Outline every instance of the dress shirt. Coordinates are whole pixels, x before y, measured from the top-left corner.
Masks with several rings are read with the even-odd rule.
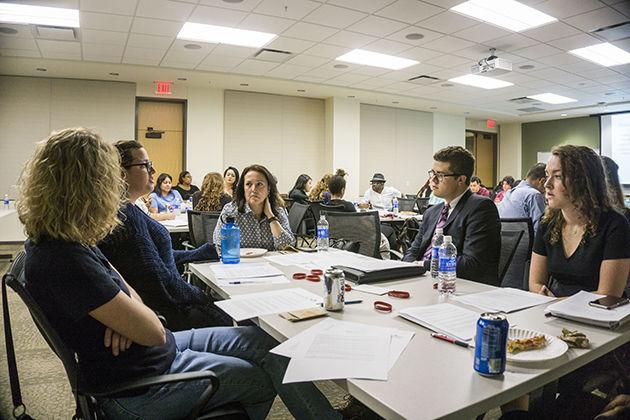
[[[533,223],[534,232],[537,231],[540,219],[544,213],[545,203],[542,193],[524,179],[519,185],[506,192],[503,199],[497,206],[501,218],[531,218]]]
[[[370,187],[364,194],[364,200],[371,203],[373,208],[376,209],[390,210],[392,206],[392,202],[394,197],[400,198],[403,195],[400,191],[392,187],[385,186],[382,192],[378,193]]]
[[[464,190],[464,192],[455,198],[449,203],[448,203],[450,207],[449,210],[447,217],[447,220],[463,196],[468,190]]]

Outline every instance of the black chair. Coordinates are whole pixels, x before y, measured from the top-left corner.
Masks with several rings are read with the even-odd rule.
[[[505,231],[501,231],[501,249],[498,270],[498,283],[501,284],[508,269],[512,261],[517,248],[524,234],[524,231],[511,231],[507,230]]]
[[[219,218],[220,214],[219,212],[205,212],[191,210],[187,212],[190,240],[186,248],[196,248],[208,242],[213,244],[213,234]]]
[[[430,208],[429,202],[430,198],[417,198],[415,202],[416,210],[419,214],[423,214],[426,210],[429,206]]]
[[[398,198],[398,201],[399,211],[412,212],[414,212],[415,205],[416,201],[416,198]]]
[[[518,288],[524,290],[529,290],[529,286],[528,282],[529,276],[529,268],[534,239],[534,232],[532,220],[529,218],[515,218],[513,219],[501,219],[501,231],[522,231],[523,235],[516,249],[512,260],[503,276],[501,287],[507,287]]]
[[[319,220],[322,203],[321,201],[311,201],[309,205],[309,209],[312,216],[315,221]]]
[[[327,205],[322,203],[320,204],[319,205],[320,209],[320,213],[321,215],[321,211],[332,212],[344,212],[345,210],[344,206],[343,204],[331,205]]]
[[[286,199],[284,196],[283,199],[285,204],[285,208],[289,211],[294,202],[294,199],[290,198],[287,195]]]
[[[310,246],[312,242],[312,238],[308,234],[306,226],[306,222],[309,217],[307,213],[309,209],[309,206],[295,201],[289,210],[288,214],[289,224],[292,232],[296,239],[300,239],[305,242]],[[298,246],[300,245],[298,242]]]
[[[110,386],[94,387],[87,385],[84,377],[80,369],[80,361],[77,354],[66,345],[48,320],[41,308],[32,297],[26,288],[24,273],[25,253],[21,252],[15,258],[10,268],[3,278],[3,293],[6,286],[10,287],[16,292],[27,307],[35,324],[50,347],[60,359],[63,365],[76,401],[76,418],[89,420],[106,418],[99,406],[99,399],[111,398],[124,394],[136,391],[140,391],[156,385],[206,379],[211,381],[197,401],[191,402],[191,408],[189,413],[182,413],[182,418],[191,419],[248,419],[246,413],[236,405],[228,405],[209,410],[203,410],[210,399],[219,388],[219,380],[212,371],[193,372],[174,374],[168,374],[134,380]],[[8,355],[14,352],[9,319],[5,333]],[[9,370],[14,372],[17,381],[17,371],[10,361],[13,357],[8,356]]]
[[[348,212],[332,212],[322,211],[321,213],[325,215],[329,225],[329,237],[332,239],[343,239],[360,243],[359,253],[365,255],[379,259],[381,259],[380,251],[380,245],[381,235],[379,214],[377,211],[352,213]]]

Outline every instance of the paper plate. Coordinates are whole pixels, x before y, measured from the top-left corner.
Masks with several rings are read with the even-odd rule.
[[[519,339],[532,337],[538,335],[545,335],[547,342],[546,346],[537,350],[522,351],[517,353],[511,353],[507,352],[507,360],[513,362],[535,362],[551,360],[561,356],[568,350],[568,345],[563,341],[556,337],[530,330],[515,328],[510,328],[508,336],[509,339]]]
[[[259,257],[267,253],[268,251],[267,249],[259,248],[241,248],[240,253],[240,257],[243,258],[250,258]]]

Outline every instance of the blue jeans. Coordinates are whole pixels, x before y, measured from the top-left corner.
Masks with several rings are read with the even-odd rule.
[[[288,362],[287,358],[269,353],[270,349],[277,345],[276,341],[256,327],[215,327],[174,332],[177,350],[175,359],[167,373],[177,373],[211,370],[219,377],[220,386],[209,402],[207,407],[216,407],[233,402],[240,403],[251,419],[264,419],[269,411],[277,392],[293,416],[300,419],[340,419],[341,415],[332,409],[327,399],[309,382],[283,385],[282,381]],[[104,400],[100,404],[107,416],[116,419],[175,419],[185,417],[209,383],[208,379],[162,385],[150,388],[145,394],[139,396]]]

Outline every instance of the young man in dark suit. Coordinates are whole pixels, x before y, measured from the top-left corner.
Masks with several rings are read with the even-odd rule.
[[[467,150],[459,146],[451,146],[440,150],[432,156],[434,160],[431,171],[429,171],[431,188],[435,196],[442,198],[446,202],[431,207],[424,213],[421,227],[412,245],[406,252],[403,261],[421,261],[427,270],[430,264],[432,240],[436,227],[442,227],[445,235],[450,235],[457,250],[457,277],[498,286],[498,267],[501,241],[500,236],[501,227],[497,208],[490,199],[471,193],[469,185],[474,169],[474,156]]]

